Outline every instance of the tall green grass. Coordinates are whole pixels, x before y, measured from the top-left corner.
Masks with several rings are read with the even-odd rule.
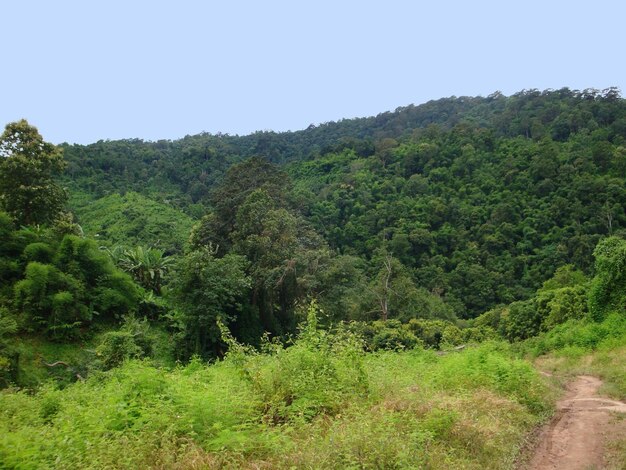
[[[131,360],[107,372],[100,372],[61,390],[50,384],[33,393],[10,389],[0,393],[0,460],[3,468],[27,469],[52,468],[443,468],[499,469],[512,467],[519,448],[529,430],[545,417],[551,408],[551,396],[530,364],[514,358],[506,344],[493,342],[462,352],[441,356],[425,350],[364,354],[361,339],[349,333],[333,334],[319,330],[310,322],[290,348],[268,343],[263,354],[235,347],[226,359],[210,365],[196,360],[172,370],[159,369],[147,361]]]

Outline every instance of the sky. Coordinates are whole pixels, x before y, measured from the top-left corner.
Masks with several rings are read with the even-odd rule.
[[[486,96],[498,90],[507,95],[526,89],[574,89],[620,87],[626,94],[626,63],[623,50],[626,1],[456,1],[384,0],[246,1],[39,0],[5,1],[0,4],[0,125],[23,118],[37,127],[46,141],[85,144],[107,139],[136,138],[147,140],[174,139],[203,132],[244,135],[259,130],[300,130],[307,126],[347,118],[371,116],[403,106],[451,96]]]

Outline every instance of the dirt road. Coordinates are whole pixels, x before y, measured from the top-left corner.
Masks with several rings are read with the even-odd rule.
[[[602,383],[599,378],[588,376],[579,376],[569,385],[566,397],[557,403],[557,412],[551,421],[542,432],[536,452],[530,466],[530,470],[586,470],[606,468],[606,446],[617,430],[618,424],[615,419],[614,413],[626,413],[626,404],[599,396],[598,390]]]

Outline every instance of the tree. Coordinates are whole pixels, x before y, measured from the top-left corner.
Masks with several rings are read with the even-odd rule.
[[[305,223],[285,209],[276,207],[276,202],[265,189],[258,189],[251,193],[237,211],[235,230],[232,235],[234,252],[244,256],[251,263],[248,272],[252,280],[251,304],[258,308],[261,321],[265,330],[281,334],[295,327],[293,312],[297,295],[298,282],[296,265],[298,260],[298,254],[302,254],[301,248],[314,248],[302,246],[302,242],[308,238],[313,245],[317,244],[314,234],[305,235]]]
[[[53,221],[59,214],[67,198],[66,192],[54,181],[54,177],[62,172],[65,166],[61,151],[51,143],[45,142],[36,128],[28,124],[26,120],[8,123],[0,139],[0,206],[22,225],[44,224]]]
[[[250,286],[250,279],[245,273],[248,263],[243,256],[228,254],[221,258],[217,258],[206,247],[187,254],[178,262],[176,273],[173,277],[171,294],[176,310],[172,317],[173,324],[180,332],[178,336],[178,354],[185,360],[195,354],[207,358],[216,356],[221,354],[219,322],[227,325],[236,319],[241,312]]]
[[[213,242],[219,249],[218,255],[227,252],[231,246],[233,233],[236,229],[239,209],[255,191],[260,190],[266,193],[273,206],[286,208],[287,204],[285,199],[291,184],[288,176],[276,166],[261,158],[255,157],[231,167],[226,174],[223,181],[213,192],[210,199],[214,209],[214,214],[205,218],[192,235],[192,245],[196,246]]]
[[[597,321],[602,321],[610,312],[623,312],[626,307],[626,240],[613,236],[601,240],[594,251],[596,274],[591,283],[589,294],[589,308],[592,318]]]
[[[124,248],[119,246],[108,252],[119,267],[126,272],[132,275],[135,280],[143,287],[150,290],[156,294],[160,295],[164,279],[172,263],[172,257],[166,256],[162,250],[155,248],[146,248],[142,246],[137,246],[133,248]]]
[[[425,289],[417,288],[407,268],[397,259],[387,253],[383,253],[382,257],[378,260],[382,265],[378,273],[370,283],[367,293],[363,297],[364,305],[375,307],[366,314],[376,313],[378,318],[384,322],[391,318],[407,321],[412,318],[441,318],[453,320],[455,315],[452,310],[439,296],[429,293]]]

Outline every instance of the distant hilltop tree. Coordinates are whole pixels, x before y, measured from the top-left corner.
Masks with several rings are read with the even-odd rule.
[[[0,137],[0,207],[8,213],[20,225],[46,224],[53,221],[60,213],[67,198],[66,192],[53,179],[64,170],[65,164],[61,149],[43,140],[36,127],[30,125],[25,119],[7,124],[3,133]]]

